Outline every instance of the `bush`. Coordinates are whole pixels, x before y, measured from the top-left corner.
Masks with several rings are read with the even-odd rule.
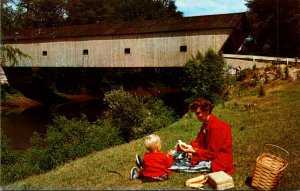
[[[10,183],[12,181],[18,180],[15,178],[15,174],[11,172],[11,169],[19,162],[21,155],[19,152],[13,150],[13,149],[10,144],[10,141],[7,136],[3,134],[2,129],[1,132],[1,183],[4,184]]]
[[[59,165],[69,160],[84,156],[94,151],[97,151],[122,143],[122,141],[117,130],[108,126],[103,122],[97,121],[94,123],[90,123],[84,115],[79,119],[68,119],[63,116],[56,116],[53,121],[54,123],[48,127],[46,140],[47,150],[47,155],[51,157],[49,163],[55,166]]]
[[[30,152],[22,152],[13,150],[13,149],[10,144],[10,140],[1,132],[1,183],[4,185],[21,179],[40,172],[40,169],[33,163],[29,161],[27,157]]]
[[[8,165],[16,163],[19,160],[20,156],[19,152],[16,151],[11,147],[10,140],[1,130],[1,165]]]
[[[0,87],[1,93],[1,97],[2,101],[12,100],[15,97],[23,97],[23,95],[17,90],[13,88],[7,84],[1,85],[1,89]]]
[[[223,99],[225,91],[229,85],[228,78],[228,73],[226,70],[226,64],[222,56],[216,54],[213,50],[209,49],[204,56],[199,52],[194,56],[184,65],[183,69],[184,73],[181,79],[181,85],[183,89],[188,95],[188,99],[186,99],[186,102],[190,102],[199,97],[203,97],[215,103],[221,102]]]
[[[87,155],[95,151],[99,151],[124,142],[120,137],[119,131],[106,124],[104,120],[98,120],[91,124],[84,115],[79,119],[68,119],[63,116],[56,116],[53,120],[53,124],[49,125],[45,139],[42,139],[40,135],[35,132],[31,138],[31,148],[21,153],[13,150],[10,145],[8,139],[3,135],[1,142],[1,150],[2,148],[1,159],[2,183],[5,184],[13,182],[32,175],[42,173],[47,171],[70,160]]]
[[[120,88],[120,89],[111,91],[105,94],[104,101],[108,104],[109,108],[104,114],[104,117],[109,124],[114,128],[119,129],[125,141],[129,142],[130,141],[141,137],[145,135],[153,132],[161,128],[165,127],[169,125],[175,121],[174,112],[170,109],[166,107],[162,101],[156,98],[149,96],[134,96]]]
[[[251,71],[251,69],[248,68],[240,70],[237,74],[237,81],[241,81],[240,82],[245,80],[248,76]]]

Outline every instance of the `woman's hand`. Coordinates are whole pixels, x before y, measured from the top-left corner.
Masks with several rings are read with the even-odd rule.
[[[192,146],[190,145],[189,145],[185,147],[181,147],[181,149],[183,152],[190,153],[196,153],[196,152]]]
[[[181,151],[187,153],[196,153],[196,152],[192,146],[185,143],[180,140],[179,140],[177,144],[175,145],[175,149],[179,151]]]

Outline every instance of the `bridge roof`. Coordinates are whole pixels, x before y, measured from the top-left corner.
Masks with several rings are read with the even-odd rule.
[[[141,34],[150,33],[173,32],[185,31],[208,30],[215,29],[232,28],[236,28],[243,18],[244,21],[247,15],[244,13],[232,13],[230,14],[209,15],[203,16],[185,17],[160,20],[130,21],[132,22],[119,22],[99,24],[84,25],[68,26],[48,28],[42,28],[22,30],[9,31],[5,31],[3,40],[6,41],[32,40],[37,39],[53,39],[71,37],[100,36],[113,35],[120,35]]]

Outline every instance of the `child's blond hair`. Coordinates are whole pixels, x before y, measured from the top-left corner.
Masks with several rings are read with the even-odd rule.
[[[151,152],[152,152],[156,149],[161,145],[161,142],[160,137],[154,134],[150,134],[152,135],[148,135],[145,139],[145,144],[147,149]]]

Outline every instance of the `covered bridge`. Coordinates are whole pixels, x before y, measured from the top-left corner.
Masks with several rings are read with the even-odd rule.
[[[184,65],[188,59],[198,51],[203,52],[210,48],[216,51],[220,51],[224,53],[235,53],[241,45],[250,32],[250,27],[245,13],[235,13],[231,14],[227,14],[187,17],[175,19],[126,22],[59,27],[55,28],[40,28],[28,30],[9,31],[5,31],[3,40],[4,44],[19,48],[23,52],[29,55],[31,59],[24,59],[17,65],[20,67],[180,67]]]

